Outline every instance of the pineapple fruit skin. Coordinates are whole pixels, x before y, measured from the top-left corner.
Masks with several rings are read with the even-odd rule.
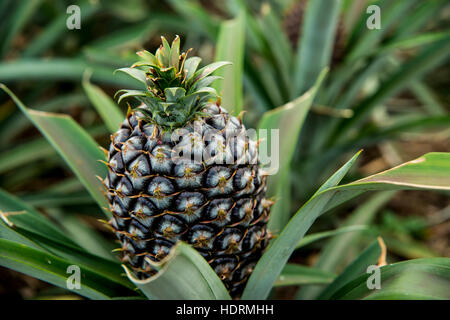
[[[121,243],[122,261],[130,265],[139,278],[144,279],[156,273],[148,261],[159,261],[167,255],[174,244],[180,240],[192,244],[208,262],[224,283],[232,296],[239,296],[249,276],[268,243],[269,237],[266,226],[272,202],[266,199],[266,177],[262,174],[257,161],[257,144],[247,137],[245,127],[238,118],[229,115],[226,110],[215,104],[209,104],[198,117],[181,128],[185,134],[179,140],[174,142],[171,133],[154,123],[147,122],[137,109],[129,112],[120,129],[112,135],[108,156],[108,175],[105,180],[112,217],[110,224]],[[194,156],[208,149],[209,157],[203,157],[200,163],[171,157],[188,145]],[[227,136],[230,132],[235,139],[228,143]],[[203,138],[210,132],[207,143]],[[219,157],[226,161],[215,161]]]

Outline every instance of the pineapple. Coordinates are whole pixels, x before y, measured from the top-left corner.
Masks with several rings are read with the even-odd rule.
[[[134,108],[129,108],[126,118],[118,131],[112,135],[108,156],[108,175],[104,180],[112,214],[110,224],[121,243],[122,260],[129,264],[139,278],[144,279],[155,273],[149,261],[159,261],[167,255],[174,244],[180,240],[191,244],[205,258],[222,280],[232,295],[239,295],[250,273],[267,245],[269,237],[266,227],[272,201],[265,199],[266,179],[259,167],[257,157],[257,143],[247,137],[246,130],[240,119],[229,114],[221,107],[215,90],[208,86],[219,77],[210,75],[215,70],[229,63],[217,62],[197,70],[200,61],[198,57],[187,58],[187,53],[180,53],[180,40],[177,36],[170,46],[166,39],[162,38],[162,44],[154,55],[146,51],[137,52],[142,59],[130,68],[119,69],[144,83],[147,90],[119,90],[119,100],[133,98],[138,102]]]

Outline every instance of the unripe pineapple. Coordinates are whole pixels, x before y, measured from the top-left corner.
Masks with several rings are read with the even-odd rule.
[[[218,62],[197,70],[201,58],[195,57],[187,58],[187,54],[179,52],[180,41],[178,36],[171,45],[163,38],[161,46],[154,55],[146,51],[137,53],[143,59],[129,68],[119,69],[146,84],[146,91],[122,90],[120,99],[134,98],[141,103],[135,109],[130,109],[120,129],[111,136],[111,144],[108,153],[108,173],[105,183],[113,217],[110,223],[122,245],[122,259],[132,267],[138,277],[145,278],[155,273],[149,262],[163,259],[178,239],[184,241],[196,248],[209,263],[222,280],[232,295],[238,295],[267,244],[269,238],[266,228],[271,202],[265,199],[266,180],[258,165],[256,142],[248,138],[241,120],[228,114],[217,102],[218,98],[214,89],[208,86],[219,77],[211,76],[214,70],[228,63]]]

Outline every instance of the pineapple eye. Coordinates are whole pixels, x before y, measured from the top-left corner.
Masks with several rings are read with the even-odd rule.
[[[109,167],[117,173],[123,173],[124,171],[124,165],[121,153],[116,153],[111,159],[109,162]]]
[[[225,118],[223,114],[216,114],[218,115],[214,115],[207,119],[206,122],[218,130],[221,130],[225,128],[226,122]]]
[[[206,210],[206,219],[212,221],[215,225],[222,226],[226,225],[230,220],[230,216],[229,211],[232,206],[232,201],[229,199],[213,199],[209,204]]]
[[[248,168],[242,168],[237,170],[235,176],[234,174],[233,183],[234,187],[238,190],[241,190],[249,186],[253,180],[251,170]]]
[[[157,177],[153,178],[149,184],[148,188],[148,192],[153,202],[158,209],[167,209],[171,205],[173,197],[174,197],[173,193],[175,193],[175,189],[173,185],[169,179],[162,177]]]
[[[118,149],[120,149],[123,142],[125,142],[128,138],[130,134],[130,130],[127,128],[120,128],[116,133],[112,135],[112,141],[114,146]]]
[[[177,211],[182,212],[189,208],[191,210],[194,208],[198,208],[198,207],[203,205],[205,200],[205,199],[202,193],[196,192],[183,192],[178,196],[175,204],[176,206]]]
[[[132,137],[125,142],[122,146],[122,153],[123,161],[127,164],[128,164],[139,156],[143,151],[142,152],[145,142],[146,144],[146,140],[144,137],[140,136],[134,136],[136,137]]]
[[[170,215],[166,214],[159,218],[154,225],[155,231],[156,232],[161,235],[165,238],[173,240],[176,240],[178,235],[184,232],[186,228],[182,220]]]
[[[220,250],[226,250],[230,252],[230,253],[234,252],[238,249],[240,241],[242,237],[242,233],[239,229],[235,228],[226,228],[223,233],[218,236],[215,242],[216,247]]]
[[[119,194],[126,196],[131,196],[133,193],[133,187],[130,181],[126,177],[122,177],[120,181],[117,185],[116,190]]]
[[[230,169],[226,167],[219,167],[218,166],[211,168],[208,172],[206,178],[206,186],[209,187],[214,187],[218,186],[220,181],[224,179],[226,180],[230,178],[232,173]]]
[[[151,257],[153,257],[149,259],[155,261],[158,261],[162,259],[169,254],[170,250],[170,249],[173,245],[173,243],[169,241],[161,239],[155,239],[150,241],[149,242],[147,249],[148,247],[148,252]]]
[[[213,245],[214,229],[206,225],[196,225],[191,228],[188,233],[186,237],[187,242],[203,249],[212,249]]]
[[[154,172],[162,174],[170,174],[172,166],[172,161],[171,159],[172,151],[170,147],[166,145],[162,145],[154,148],[151,153],[150,158],[151,166]]]
[[[217,273],[222,280],[231,280],[233,273],[237,266],[237,260],[234,258],[229,257],[231,258],[219,258],[214,261],[213,264],[214,271]]]
[[[264,233],[260,226],[255,226],[251,228],[250,228],[248,232],[242,242],[242,249],[245,251],[250,251],[259,248],[261,243],[264,239]]]
[[[144,125],[142,129],[144,134],[149,138],[150,138],[154,139],[158,134],[158,127],[153,124],[150,124],[148,123]]]
[[[256,264],[255,262],[251,262],[249,263],[244,265],[235,271],[234,275],[234,279],[237,281],[242,281],[251,274]]]
[[[147,156],[148,155],[142,154],[139,156],[133,161],[129,164],[128,169],[129,172],[136,175],[137,176],[142,176],[149,175],[151,174],[150,163]]]

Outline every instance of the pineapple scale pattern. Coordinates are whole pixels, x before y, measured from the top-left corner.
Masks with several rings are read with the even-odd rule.
[[[265,198],[266,180],[257,163],[257,144],[247,137],[245,128],[239,119],[228,114],[226,110],[215,104],[210,104],[203,111],[206,116],[199,116],[196,123],[200,123],[200,134],[191,122],[182,127],[186,132],[175,144],[171,135],[161,129],[157,124],[149,123],[140,116],[139,109],[130,112],[119,130],[111,136],[111,144],[108,153],[108,175],[104,181],[113,216],[110,223],[122,245],[122,260],[131,266],[139,278],[144,279],[156,273],[148,261],[161,261],[169,252],[171,247],[179,240],[189,243],[205,258],[222,280],[232,295],[238,295],[270,239],[266,227],[272,202]],[[189,147],[194,157],[208,149],[210,157],[199,162],[186,159],[174,161],[173,154],[182,152],[185,147]],[[236,137],[232,143],[228,143],[225,131]],[[212,132],[206,142],[204,138],[208,132]],[[224,161],[216,161],[218,157]]]

